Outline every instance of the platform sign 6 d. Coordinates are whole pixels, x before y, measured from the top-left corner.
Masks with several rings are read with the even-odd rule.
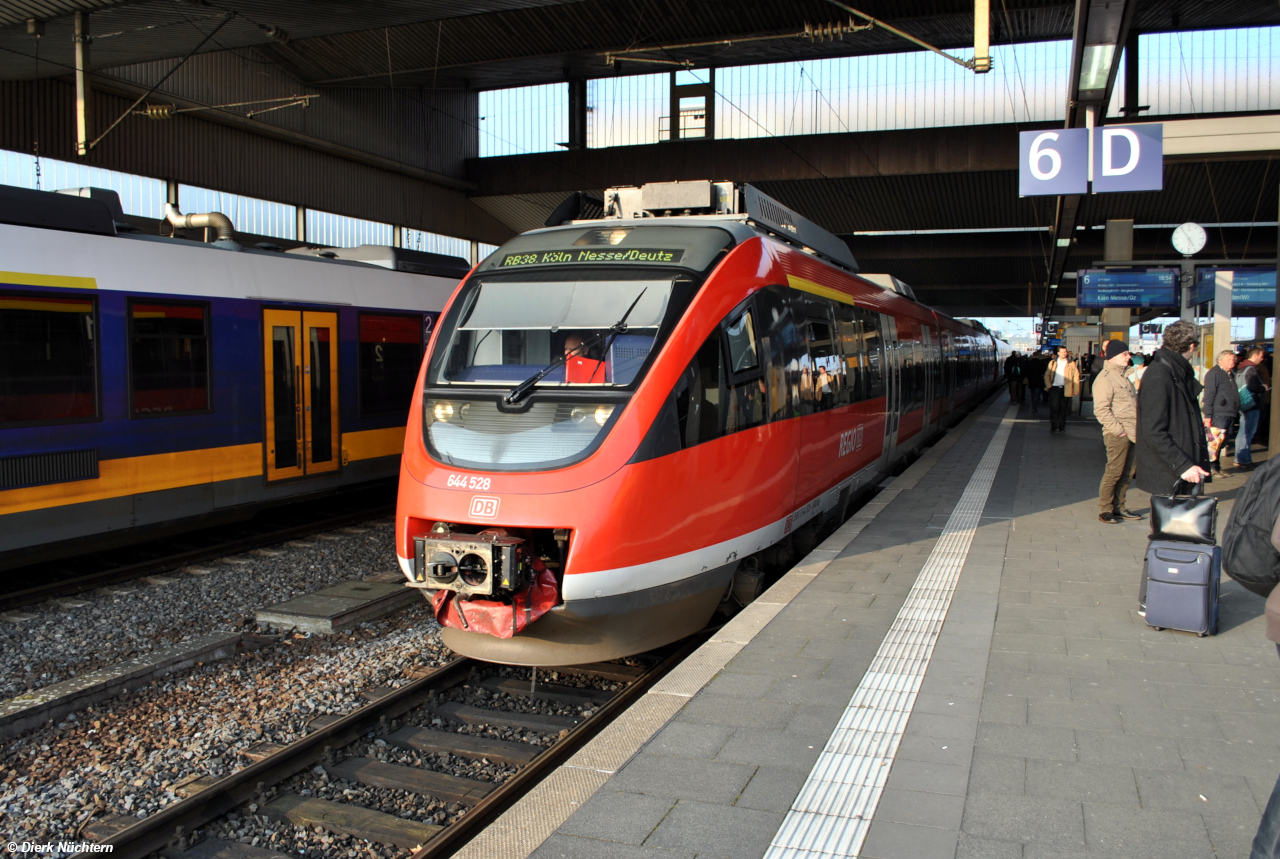
[[[1136,126],[1107,126],[1091,129],[1060,129],[1020,133],[1019,195],[1026,196],[1079,194],[1088,193],[1090,182],[1094,193],[1129,191],[1161,190],[1163,174],[1163,128],[1158,123]]]

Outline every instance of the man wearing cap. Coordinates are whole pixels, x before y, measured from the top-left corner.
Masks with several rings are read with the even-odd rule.
[[[1099,489],[1099,521],[1118,525],[1125,519],[1140,520],[1142,516],[1127,509],[1125,504],[1128,486],[1134,472],[1137,424],[1137,395],[1125,372],[1131,356],[1127,344],[1120,340],[1109,340],[1102,353],[1104,364],[1093,385],[1094,414],[1102,427],[1103,440],[1107,455],[1107,463]]]

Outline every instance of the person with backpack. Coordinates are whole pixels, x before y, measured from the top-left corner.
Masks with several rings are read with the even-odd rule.
[[[1280,581],[1280,456],[1262,464],[1250,477],[1238,496],[1223,533],[1222,542],[1223,571],[1247,590],[1266,598],[1265,615],[1267,639],[1275,643],[1280,654],[1280,587],[1275,587]],[[1277,779],[1253,840],[1250,859],[1280,859],[1280,779]]]
[[[1237,471],[1251,471],[1254,466],[1251,451],[1251,444],[1258,425],[1262,400],[1267,391],[1257,368],[1263,354],[1263,350],[1255,348],[1249,351],[1247,359],[1239,365],[1236,375],[1240,404],[1240,428],[1236,438],[1235,460]]]
[[[1216,364],[1205,376],[1202,404],[1207,445],[1212,474],[1222,476],[1221,461],[1221,451],[1240,408],[1240,398],[1237,390],[1234,369],[1236,358],[1235,353],[1230,350],[1224,350],[1219,353]]]

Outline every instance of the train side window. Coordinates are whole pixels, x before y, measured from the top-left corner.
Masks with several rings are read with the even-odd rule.
[[[208,305],[157,303],[148,300],[130,299],[129,304],[130,343],[129,347],[131,415],[164,415],[178,413],[206,412],[210,409],[209,368]]]
[[[835,338],[839,347],[838,353],[842,356],[842,366],[844,382],[836,401],[840,406],[859,402],[865,399],[863,381],[865,357],[862,346],[860,328],[854,308],[841,304],[835,306]]]
[[[823,411],[834,407],[845,385],[830,319],[818,319],[810,318],[807,323],[808,344],[812,368],[812,380],[808,390],[812,393],[813,411]],[[802,391],[806,390],[806,386],[802,386]]]
[[[879,314],[871,310],[864,310],[860,308],[858,312],[862,322],[862,336],[866,351],[866,383],[865,394],[867,399],[875,399],[885,396],[885,386],[883,370],[883,357],[882,353],[883,339],[880,332],[880,321]]]
[[[92,420],[98,418],[96,303],[94,298],[0,292],[0,423],[36,423]]]
[[[798,368],[798,353],[800,349],[800,335],[784,288],[773,286],[761,290],[756,296],[757,308],[763,329],[761,340],[765,361],[765,383],[767,395],[767,419],[771,421],[784,420],[795,416],[792,400],[792,367]]]
[[[407,415],[422,357],[423,321],[421,315],[399,315],[360,313],[359,320],[358,365],[360,414],[364,416],[386,414]]]

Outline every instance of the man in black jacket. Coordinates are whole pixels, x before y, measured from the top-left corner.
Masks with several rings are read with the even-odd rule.
[[[1172,495],[1181,482],[1198,483],[1209,475],[1209,461],[1204,427],[1197,402],[1203,386],[1196,380],[1190,360],[1198,348],[1199,331],[1192,322],[1178,321],[1165,328],[1162,347],[1155,354],[1149,368],[1144,374],[1139,395],[1136,461],[1137,486],[1154,495]]]
[[[1239,411],[1240,403],[1233,370],[1236,360],[1236,354],[1229,349],[1219,352],[1216,366],[1209,370],[1204,379],[1204,389],[1201,403],[1207,435],[1207,447],[1214,475],[1222,475],[1221,462],[1221,449]]]

